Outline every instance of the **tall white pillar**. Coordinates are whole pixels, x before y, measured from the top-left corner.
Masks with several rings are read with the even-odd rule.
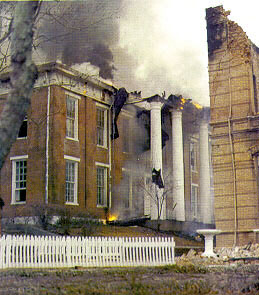
[[[210,171],[210,165],[209,144],[208,127],[208,123],[206,120],[202,119],[200,123],[200,128],[199,132],[200,142],[199,146],[200,152],[200,202],[201,218],[202,222],[207,223],[211,223],[212,221],[211,194]]]
[[[182,122],[182,111],[174,109],[171,110],[172,124],[172,150],[173,172],[173,194],[174,202],[176,205],[172,213],[172,215],[176,220],[181,221],[185,221],[185,211],[184,178],[184,173],[183,150],[183,145]]]
[[[161,169],[161,177],[162,175],[162,141],[161,118],[161,110],[163,103],[160,101],[150,101],[150,110],[151,132],[151,153],[152,169],[154,168],[157,170]],[[153,198],[151,201],[151,219],[156,220],[158,217],[158,205]],[[159,187],[154,184],[153,187],[153,195],[158,194],[159,201],[161,205],[161,200],[163,192],[163,189],[159,189]],[[166,219],[166,200],[164,200],[162,204],[162,209],[160,217],[161,220]]]

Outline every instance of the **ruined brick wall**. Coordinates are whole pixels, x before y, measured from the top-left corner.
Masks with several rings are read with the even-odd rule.
[[[209,67],[209,80],[211,108],[212,144],[212,159],[214,178],[215,204],[215,215],[216,227],[222,230],[223,234],[217,237],[217,246],[231,246],[235,244],[245,244],[254,239],[253,230],[259,226],[259,217],[257,180],[258,176],[254,155],[251,151],[252,147],[257,146],[259,142],[257,127],[259,123],[258,112],[258,49],[252,43],[239,25],[228,19],[229,12],[225,11],[222,6],[206,9]]]

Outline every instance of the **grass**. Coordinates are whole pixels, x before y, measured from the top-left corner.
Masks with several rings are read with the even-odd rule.
[[[204,281],[189,281],[181,283],[177,282],[176,280],[172,280],[168,282],[143,282],[135,275],[130,275],[125,281],[114,284],[110,283],[106,284],[95,282],[97,281],[90,280],[80,285],[76,284],[67,284],[64,286],[59,285],[51,289],[47,290],[43,288],[39,290],[39,294],[50,294],[62,294],[67,295],[69,294],[74,295],[78,294],[97,295],[168,295],[173,295],[174,294],[181,295],[212,294],[218,294],[217,292],[212,290],[208,284]]]
[[[55,295],[53,294],[72,295],[86,294],[89,295],[154,295],[194,295],[198,294],[202,295],[223,294],[247,294],[251,295],[258,294],[259,286],[259,281],[257,291],[252,287],[256,280],[250,280],[249,286],[242,285],[238,291],[231,286],[231,280],[240,279],[241,272],[237,272],[230,269],[222,272],[217,270],[213,271],[205,267],[190,263],[179,264],[156,267],[112,268],[65,269],[39,270],[30,269],[10,270],[0,271],[0,279],[3,283],[0,287],[0,295],[3,287],[8,288],[13,288],[16,293],[9,292],[8,295],[24,294]],[[258,268],[253,268],[253,272],[244,271],[243,275],[247,279],[250,274],[258,277]],[[227,285],[218,286],[218,281],[219,277],[221,281],[225,281]],[[220,276],[213,280],[215,274],[220,272]],[[242,288],[247,288],[248,292],[242,292]],[[17,281],[18,286],[13,285],[13,281]]]

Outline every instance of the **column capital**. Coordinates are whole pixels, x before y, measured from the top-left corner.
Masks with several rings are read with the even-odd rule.
[[[154,109],[160,110],[161,110],[161,109],[163,105],[163,103],[162,102],[154,101],[152,102],[150,102],[150,110],[156,110]]]
[[[176,118],[182,118],[182,110],[171,108],[169,111],[173,117],[174,116]]]
[[[161,109],[165,101],[164,98],[156,94],[156,95],[153,96],[148,98],[147,101],[149,104],[150,102],[150,108],[151,110],[156,109]]]
[[[203,107],[199,115],[200,121],[202,122],[206,121],[208,124],[210,120],[210,107]]]

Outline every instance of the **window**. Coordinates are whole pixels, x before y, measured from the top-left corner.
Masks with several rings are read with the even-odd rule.
[[[18,138],[26,138],[27,136],[27,125],[28,127],[27,121],[28,123],[27,117],[25,117],[24,121],[23,121],[19,131],[17,139]]]
[[[197,219],[198,215],[198,185],[192,184],[191,189],[191,214],[193,219]]]
[[[97,206],[100,207],[106,207],[107,205],[107,175],[108,168],[106,167],[98,166],[97,169]]]
[[[14,204],[25,203],[26,201],[27,179],[27,160],[28,156],[23,156],[21,157],[15,157],[11,158],[12,162],[12,204]]]
[[[101,95],[102,102],[103,101],[105,101],[106,95],[105,94],[105,90],[102,90]]]
[[[191,170],[193,171],[197,171],[197,146],[195,142],[191,142],[190,145],[190,162]]]
[[[78,165],[79,159],[75,158],[76,161],[71,160],[69,159],[74,157],[65,156],[66,162],[66,173],[65,177],[66,181],[65,192],[66,204],[68,204],[77,205],[78,203],[78,196],[77,198],[78,192]]]
[[[96,119],[97,127],[97,145],[103,147],[107,147],[107,110],[102,108],[97,107]]]
[[[77,140],[78,138],[78,99],[72,97],[68,95],[67,94],[66,101],[66,137],[68,138]]]

